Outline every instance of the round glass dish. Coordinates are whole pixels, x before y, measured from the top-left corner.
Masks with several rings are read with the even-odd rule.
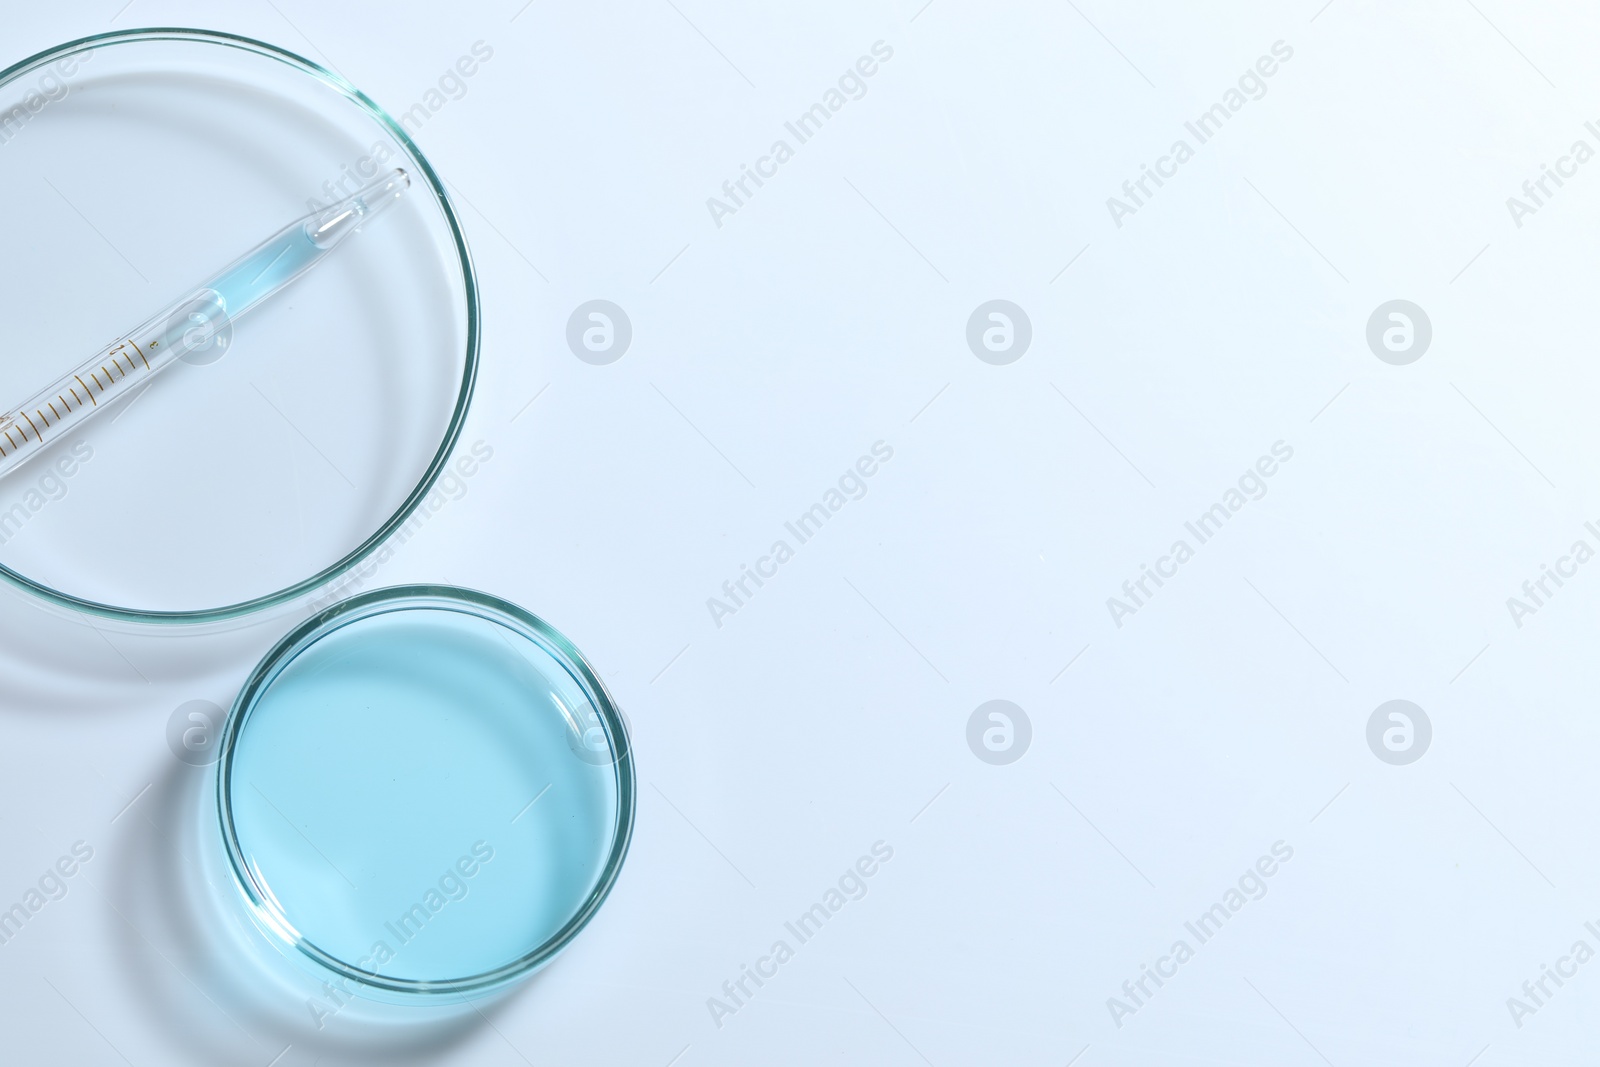
[[[215,622],[290,603],[339,578],[408,521],[440,476],[460,433],[475,382],[479,340],[477,286],[468,250],[444,186],[402,125],[337,74],[281,48],[238,36],[190,29],[148,29],[105,34],[61,45],[0,71],[0,196],[13,208],[0,215],[0,311],[8,325],[0,354],[0,412],[57,379],[290,222],[350,194],[382,172],[402,167],[412,179],[407,194],[316,268],[236,323],[227,346],[174,364],[110,410],[46,443],[47,451],[0,481],[0,577],[56,606],[132,622]]]
[[[348,992],[401,1003],[492,990],[527,975],[552,959],[590,920],[613,886],[629,845],[635,810],[635,777],[625,724],[599,679],[576,649],[548,624],[511,604],[473,591],[412,585],[364,593],[325,611],[285,637],[246,680],[223,730],[216,783],[222,838],[235,881],[254,920],[281,951]]]

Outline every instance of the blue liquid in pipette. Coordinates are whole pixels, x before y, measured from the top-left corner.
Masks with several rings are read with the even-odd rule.
[[[261,247],[212,282],[211,288],[220,295],[225,310],[232,315],[259,302],[311,265],[323,252],[310,237],[304,227],[295,227],[282,235],[274,242]]]
[[[614,769],[607,761],[580,758],[574,740],[589,710],[559,663],[522,636],[481,618],[447,610],[409,610],[361,619],[325,637],[293,660],[262,694],[237,740],[229,786],[237,836],[245,858],[299,935],[345,963],[404,980],[443,980],[474,976],[516,961],[560,929],[592,892],[610,850],[618,813]]]

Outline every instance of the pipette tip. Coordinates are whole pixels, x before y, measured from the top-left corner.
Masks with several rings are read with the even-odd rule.
[[[348,198],[333,205],[319,213],[308,226],[308,235],[319,247],[328,248],[340,241],[363,222],[387,208],[402,196],[411,184],[409,175],[404,169],[396,168],[367,185]]]

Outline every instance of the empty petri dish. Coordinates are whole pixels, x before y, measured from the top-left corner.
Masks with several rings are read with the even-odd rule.
[[[290,222],[336,203],[396,169],[408,176],[404,195],[315,268],[236,322],[196,321],[217,333],[80,426],[55,434],[49,404],[38,404],[42,453],[0,479],[0,577],[56,605],[136,622],[213,622],[288,603],[337,579],[411,519],[448,462],[473,392],[478,349],[477,287],[469,255],[444,186],[402,126],[337,74],[273,45],[197,29],[154,29],[113,33],[60,45],[0,72],[0,197],[15,208],[0,215],[0,246],[27,253],[0,257],[0,309],[8,325],[0,364],[0,420],[101,352],[108,384],[145,371],[108,350]]]
[[[636,786],[626,727],[602,684],[573,645],[544,622],[504,601],[458,588],[412,586],[378,590],[339,604],[291,632],[256,668],[237,698],[222,736],[216,795],[223,845],[250,915],[282,952],[348,991],[390,1001],[476,993],[503,987],[548,962],[589,922],[617,877],[631,837]]]

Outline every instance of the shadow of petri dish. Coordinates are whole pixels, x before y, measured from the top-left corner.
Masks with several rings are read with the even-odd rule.
[[[475,379],[478,331],[475,283],[468,254],[441,184],[400,127],[336,76],[269,46],[208,32],[155,30],[113,34],[58,48],[0,74],[0,116],[22,106],[27,120],[0,128],[0,195],[30,208],[0,218],[0,242],[25,252],[0,262],[0,305],[14,329],[0,356],[0,410],[81,362],[289,222],[395,166],[414,178],[408,194],[321,265],[233,326],[231,342],[216,362],[174,366],[0,482],[0,575],[46,603],[128,623],[215,623],[296,602],[333,582],[404,525],[435,481],[457,440]],[[63,58],[78,63],[70,77],[59,74]]]
[[[109,846],[109,877],[100,885],[114,892],[119,921],[110,925],[113,953],[128,994],[197,1061],[224,1067],[259,1067],[290,1046],[298,1056],[333,1056],[340,1062],[403,1067],[432,1063],[483,1027],[478,1011],[493,1019],[498,1002],[460,1003],[425,1012],[360,1001],[341,992],[333,1001],[319,982],[279,955],[229,897],[231,877],[218,847],[212,768],[173,762],[141,803],[143,815]]]

